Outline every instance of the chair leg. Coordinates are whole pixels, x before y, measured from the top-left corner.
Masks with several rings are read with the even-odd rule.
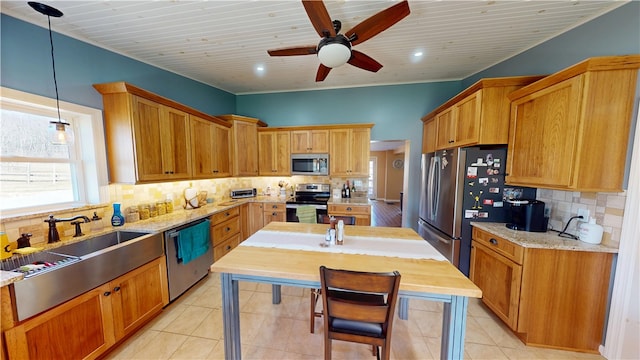
[[[315,309],[317,300],[317,296],[314,289],[311,289],[310,294],[310,333],[314,333],[315,329]]]
[[[324,359],[327,360],[331,360],[332,354],[331,355],[332,349],[332,343],[331,345],[332,340],[328,338],[326,334],[325,333],[324,346]]]

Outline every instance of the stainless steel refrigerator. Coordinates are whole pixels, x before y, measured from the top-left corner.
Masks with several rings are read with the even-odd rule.
[[[436,248],[468,277],[471,247],[471,221],[507,222],[507,213],[504,207],[504,198],[535,197],[535,189],[525,188],[505,188],[504,177],[506,162],[506,147],[473,147],[444,150],[422,155],[421,168],[421,193],[418,224],[419,234]]]

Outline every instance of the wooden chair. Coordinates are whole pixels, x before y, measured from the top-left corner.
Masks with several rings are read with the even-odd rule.
[[[390,348],[391,332],[401,275],[396,271],[388,273],[378,273],[331,269],[321,266],[320,271],[321,286],[324,312],[324,356],[325,360],[331,359],[332,341],[337,340],[368,344],[374,346],[374,353],[380,360],[380,347],[382,347],[382,359],[386,360],[390,359]]]
[[[321,292],[320,289],[311,289],[310,294],[310,332],[313,333],[315,332],[315,317],[322,317],[322,311],[316,311],[317,303],[321,296]],[[342,219],[345,225],[355,225],[355,217],[351,216],[334,216],[337,221]],[[330,216],[321,214],[318,217],[318,223],[330,224]]]

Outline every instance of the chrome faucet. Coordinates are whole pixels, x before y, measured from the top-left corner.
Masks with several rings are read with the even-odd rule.
[[[81,215],[76,216],[71,218],[64,218],[58,219],[54,218],[54,215],[49,215],[49,219],[43,221],[49,223],[48,239],[48,243],[52,243],[60,241],[59,233],[56,227],[56,222],[65,222],[70,221],[72,225],[75,225],[75,232],[74,237],[83,236],[82,230],[80,224],[87,223],[91,221],[87,216]],[[84,221],[75,221],[80,219]]]

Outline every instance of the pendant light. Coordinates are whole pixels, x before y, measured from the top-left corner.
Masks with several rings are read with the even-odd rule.
[[[59,99],[56,74],[54,52],[52,34],[50,17],[62,17],[63,13],[57,9],[45,4],[30,1],[28,5],[38,12],[48,17],[48,26],[50,43],[54,85],[56,97],[56,101],[58,120],[50,122],[48,132],[51,143],[57,145],[67,145],[73,143],[73,132],[69,123],[62,121],[60,113]]]

